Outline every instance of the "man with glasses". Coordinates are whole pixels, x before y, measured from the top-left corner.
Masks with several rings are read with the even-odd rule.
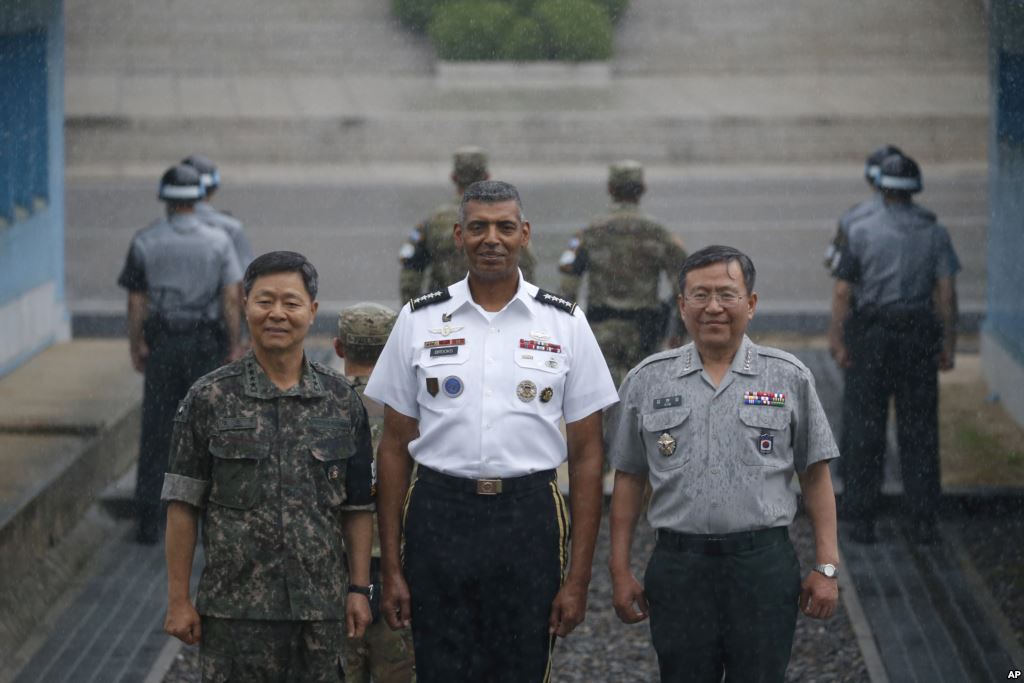
[[[693,343],[648,357],[628,374],[619,391],[620,401],[606,413],[606,448],[616,473],[611,512],[611,569],[615,611],[625,623],[636,623],[650,616],[652,637],[663,682],[740,680],[783,681],[791,650],[798,606],[809,617],[823,619],[832,615],[838,598],[835,500],[827,462],[839,455],[808,369],[789,353],[755,344],[744,334],[756,308],[755,270],[750,258],[732,247],[710,246],[687,257],[679,276],[679,310]],[[797,474],[815,536],[816,564],[801,583],[799,564],[786,532],[797,511],[797,499],[789,485]],[[631,544],[648,480],[653,488],[647,518],[658,533],[642,587],[630,570]]]

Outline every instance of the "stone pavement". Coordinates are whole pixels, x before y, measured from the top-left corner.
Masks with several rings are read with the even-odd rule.
[[[597,162],[631,156],[653,164],[858,162],[877,140],[897,140],[926,162],[985,160],[988,108],[983,11],[978,3],[949,0],[911,0],[894,9],[884,0],[823,6],[810,0],[703,2],[696,0],[651,0],[634,3],[618,30],[619,52],[596,75],[566,66],[560,75],[512,65],[437,68],[428,45],[395,25],[381,0],[307,0],[302,3],[182,0],[157,4],[136,0],[92,0],[67,7],[67,158],[70,166],[105,166],[179,158],[182,146],[203,149],[218,160],[246,163],[315,163],[430,162],[446,158],[458,144],[485,143],[495,157],[517,162]]]

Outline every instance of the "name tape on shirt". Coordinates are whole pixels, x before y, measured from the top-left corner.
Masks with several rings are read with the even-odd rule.
[[[673,407],[678,407],[682,405],[682,395],[676,395],[674,396],[658,398],[654,399],[653,404],[654,409],[661,409]]]
[[[430,349],[430,357],[435,357],[452,356],[457,355],[459,348],[458,346],[444,346]]]

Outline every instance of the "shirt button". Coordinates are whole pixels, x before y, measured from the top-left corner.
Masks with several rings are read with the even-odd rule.
[[[710,473],[714,475],[716,475],[720,473],[721,472],[720,468],[715,467],[710,469]]]
[[[488,389],[484,391],[487,396],[493,395],[491,394],[493,393],[491,389]]]
[[[717,502],[712,502],[710,506],[713,508],[715,508],[719,507],[719,503]]]
[[[491,357],[487,357],[487,361],[491,363],[495,362],[493,361],[495,360]]]

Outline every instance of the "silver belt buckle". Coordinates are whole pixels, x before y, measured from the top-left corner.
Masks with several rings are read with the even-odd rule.
[[[481,479],[476,481],[476,493],[479,495],[497,495],[502,493],[502,481],[499,479]]]

